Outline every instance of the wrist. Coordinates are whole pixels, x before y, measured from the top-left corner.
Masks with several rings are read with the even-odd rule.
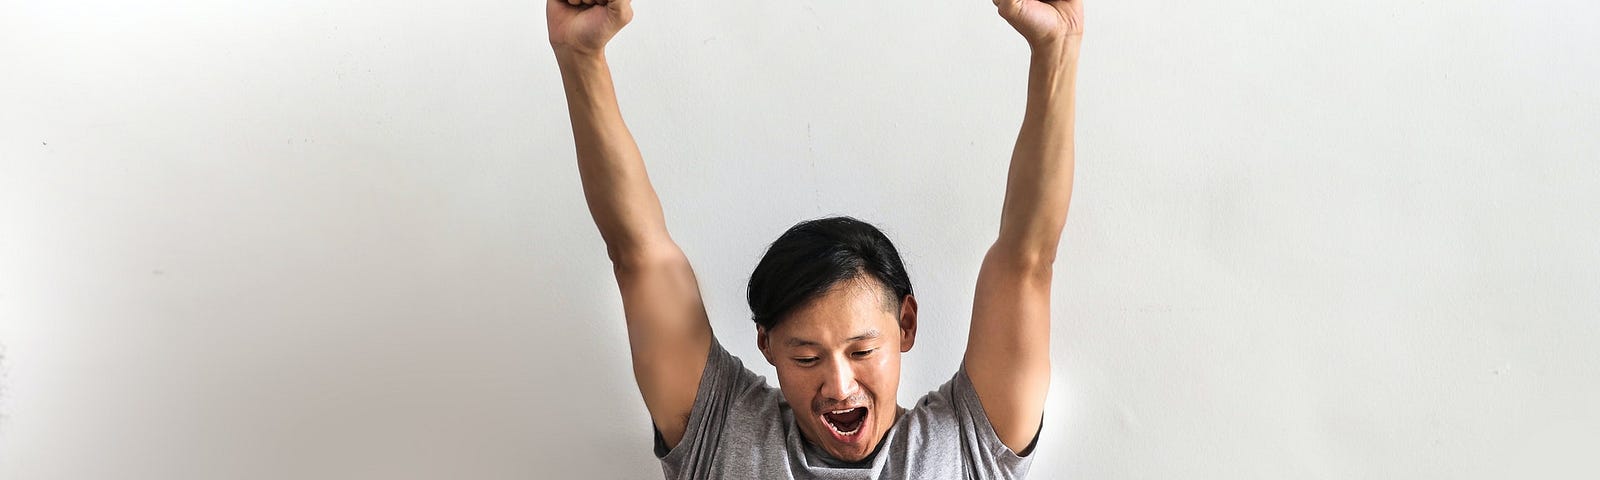
[[[599,63],[605,63],[606,59],[603,47],[599,49],[584,49],[560,46],[553,46],[554,54],[559,64],[564,65],[586,64]]]
[[[1063,37],[1037,42],[1029,42],[1034,61],[1060,62],[1073,63],[1077,61],[1081,47],[1082,35],[1071,35]]]
[[[1035,98],[1047,100],[1061,98],[1070,99],[1075,86],[1077,72],[1079,39],[1065,39],[1065,41],[1047,44],[1034,44],[1030,60],[1028,91],[1031,103]]]

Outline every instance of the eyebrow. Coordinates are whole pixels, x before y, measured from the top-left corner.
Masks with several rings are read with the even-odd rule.
[[[877,329],[871,329],[847,339],[844,343],[851,343],[863,340],[880,338],[881,334]],[[789,338],[784,344],[791,347],[814,346],[822,345],[817,341],[795,338]]]

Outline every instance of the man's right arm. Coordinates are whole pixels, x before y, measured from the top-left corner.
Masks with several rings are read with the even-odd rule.
[[[614,0],[603,5],[590,0],[574,7],[565,0],[546,0],[551,39],[564,84],[583,189],[588,207],[603,239],[622,296],[635,377],[650,415],[670,448],[677,445],[684,433],[713,337],[693,271],[681,249],[670,238],[659,201],[649,181],[642,157],[620,113],[603,47],[631,18],[629,0]]]

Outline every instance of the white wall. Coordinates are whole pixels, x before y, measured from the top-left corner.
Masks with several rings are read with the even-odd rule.
[[[103,479],[656,478],[649,424],[630,374],[619,300],[598,235],[583,205],[558,72],[545,40],[542,2],[0,1],[0,479]],[[1600,8],[1590,1],[1155,2],[1093,2],[1081,73],[1077,188],[1056,274],[1055,378],[1033,477],[1103,479],[1440,479],[1597,478],[1600,469],[1600,175]],[[904,371],[903,405],[950,376],[960,357],[977,264],[996,228],[1006,165],[1022,114],[1027,48],[985,1],[636,2],[636,18],[610,50],[624,112],[644,152],[676,238],[695,263],[717,334],[741,357],[757,359],[742,287],[764,246],[794,221],[830,214],[854,214],[883,226],[907,256],[925,324]]]

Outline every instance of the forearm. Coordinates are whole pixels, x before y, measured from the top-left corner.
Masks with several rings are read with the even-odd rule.
[[[640,153],[622,118],[615,94],[610,71],[603,53],[576,54],[557,51],[557,57],[563,79],[574,138],[580,176],[589,210],[607,245],[608,253],[614,262],[649,247],[651,242],[668,239],[660,203],[651,185]]]
[[[1071,196],[1074,166],[1075,86],[1080,36],[1055,46],[1034,47],[1031,59],[1025,117],[1011,159],[999,236],[993,252],[1013,257],[1020,261],[1048,264],[1053,262],[1065,221]]]

